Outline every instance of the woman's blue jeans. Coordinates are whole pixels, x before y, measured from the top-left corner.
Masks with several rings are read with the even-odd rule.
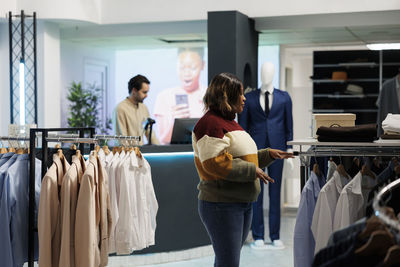
[[[252,218],[252,203],[231,203],[211,202],[199,200],[198,203],[198,211],[202,221],[205,226],[212,243],[215,254],[215,267],[239,267],[241,249],[246,239],[249,232]]]

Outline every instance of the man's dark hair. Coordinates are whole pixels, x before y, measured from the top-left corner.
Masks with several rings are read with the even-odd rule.
[[[131,94],[134,87],[136,91],[137,91],[141,90],[142,86],[143,83],[150,84],[150,82],[145,76],[141,75],[136,75],[136,76],[130,79],[128,83],[128,88],[129,94]]]

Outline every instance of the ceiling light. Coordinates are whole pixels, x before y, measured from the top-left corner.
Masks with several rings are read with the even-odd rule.
[[[378,43],[376,44],[367,44],[366,46],[371,50],[385,50],[400,49],[400,43]]]

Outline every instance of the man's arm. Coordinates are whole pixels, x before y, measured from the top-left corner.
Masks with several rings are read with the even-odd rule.
[[[113,117],[114,127],[116,135],[122,135],[126,136],[128,135],[127,126],[127,122],[126,117],[123,111],[120,110],[119,111],[117,107],[114,112]]]

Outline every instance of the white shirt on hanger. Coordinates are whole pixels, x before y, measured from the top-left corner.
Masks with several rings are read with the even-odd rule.
[[[336,208],[338,200],[343,188],[350,180],[345,177],[340,175],[337,171],[334,171],[332,178],[326,183],[321,190],[319,194],[313,216],[311,228],[315,241],[315,250],[314,255],[327,245],[330,236],[333,231],[333,225],[335,213]]]
[[[372,178],[368,176],[363,175],[359,171],[356,176],[344,187],[339,197],[335,212],[333,228],[334,231],[344,228],[355,222],[365,216],[365,196],[369,190],[373,185],[373,181],[369,182]],[[364,184],[369,185],[364,188]]]

